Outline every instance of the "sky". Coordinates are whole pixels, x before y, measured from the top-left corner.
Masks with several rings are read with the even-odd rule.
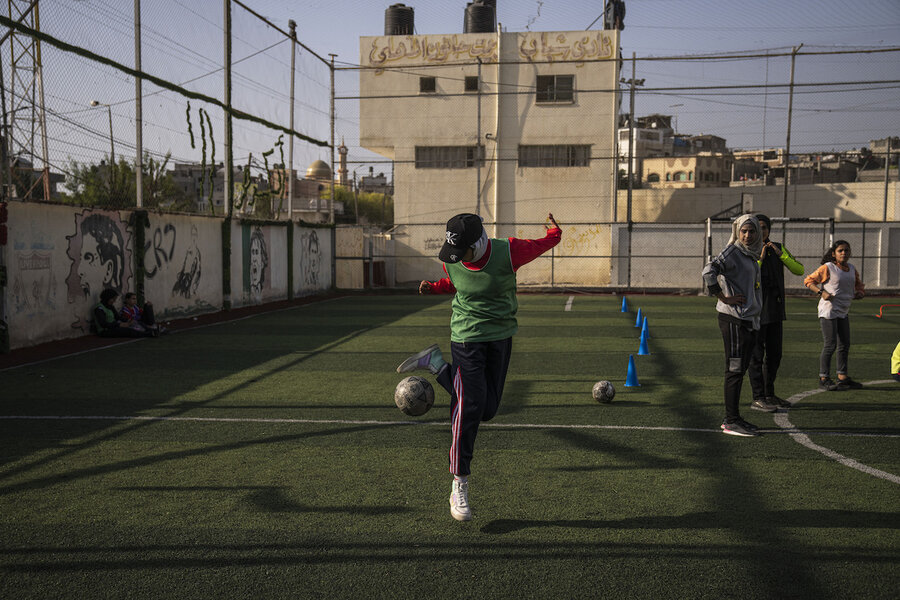
[[[835,0],[626,0],[627,13],[620,41],[624,57],[637,56],[637,78],[646,80],[636,95],[635,114],[671,113],[680,133],[724,136],[730,148],[784,147],[788,98],[784,88],[720,89],[724,86],[783,84],[790,80],[790,56],[781,56],[802,43],[801,52],[900,48],[900,3],[896,0],[860,0],[854,3]],[[791,142],[794,152],[857,148],[888,135],[900,135],[900,52],[841,55],[798,55],[794,79],[802,85],[795,92]],[[109,154],[111,120],[116,154],[134,156],[135,140],[134,80],[113,69],[43,45],[45,100],[52,169],[63,170],[70,161],[95,162]],[[222,0],[142,0],[142,67],[144,71],[204,94],[222,97],[223,9]],[[384,35],[384,10],[393,3],[368,0],[243,0],[244,4],[287,31],[289,18],[297,23],[297,39],[316,54],[344,68],[359,64],[359,37]],[[235,4],[233,10],[234,107],[288,126],[291,48],[285,37]],[[222,161],[222,109],[183,97],[145,82],[143,86],[143,144],[158,159],[170,151],[174,162],[201,162],[205,139],[207,160]],[[127,65],[134,65],[132,0],[40,0],[42,31]],[[571,0],[498,0],[498,20],[506,31],[576,31],[601,28],[603,1]],[[329,142],[329,70],[318,57],[301,49],[295,71],[295,129],[318,141]],[[254,123],[235,122],[235,162],[259,168],[288,156],[288,146],[273,130]],[[408,0],[414,9],[416,34],[462,33],[465,0]],[[359,128],[355,100],[337,100],[336,139],[347,142],[353,169],[377,157],[355,146]],[[330,150],[307,142],[294,142],[294,161],[299,171],[316,159],[330,160]],[[336,96],[358,95],[358,71],[338,70],[335,79]],[[9,103],[16,97],[10,85],[9,40],[1,49]],[[716,60],[660,60],[660,58],[715,55]],[[745,53],[774,55],[749,59]],[[702,90],[659,89],[713,87]]]

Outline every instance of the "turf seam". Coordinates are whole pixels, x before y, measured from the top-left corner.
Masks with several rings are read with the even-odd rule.
[[[291,418],[205,417],[134,415],[0,415],[0,420],[113,420],[118,421],[205,422],[292,424],[378,425],[387,427],[396,426],[432,426],[449,427],[449,422],[439,421],[392,421],[337,419],[301,419]],[[629,425],[563,424],[514,423],[481,423],[482,428],[525,429],[568,429],[683,432],[712,433],[721,434],[721,429]],[[814,432],[819,435],[850,437],[900,438],[900,434],[858,433],[825,430]],[[779,434],[803,434],[802,430],[792,427],[775,430],[762,430],[766,433]]]

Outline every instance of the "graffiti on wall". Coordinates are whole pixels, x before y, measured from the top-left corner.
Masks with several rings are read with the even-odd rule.
[[[519,48],[519,56],[527,60],[544,62],[610,59],[615,57],[615,53],[610,36],[600,32],[587,33],[573,39],[561,33],[551,39],[549,34],[544,32],[523,36]]]
[[[301,247],[301,269],[303,281],[306,287],[313,288],[318,288],[320,284],[320,279],[322,259],[321,250],[317,231],[314,230],[305,231],[300,235]]]
[[[191,224],[191,240],[190,244],[186,250],[181,269],[177,273],[175,282],[172,289],[172,296],[178,296],[179,295],[185,298],[190,298],[196,295],[198,290],[201,274],[201,254],[198,245],[198,230],[196,225]]]
[[[263,290],[268,288],[270,284],[267,277],[269,263],[267,246],[265,236],[263,231],[260,227],[256,227],[251,231],[249,246],[249,259],[248,263],[249,275],[249,290],[254,299],[261,300]]]
[[[12,306],[17,314],[26,311],[33,311],[41,307],[46,307],[52,310],[56,309],[56,288],[57,282],[52,269],[52,247],[47,250],[38,250],[33,248],[28,251],[16,251],[15,256],[17,271],[11,288],[12,296]]]
[[[498,57],[497,50],[497,40],[490,38],[480,38],[470,42],[462,40],[457,35],[438,37],[406,36],[399,40],[400,36],[388,36],[374,39],[369,54],[369,65],[379,67],[391,62],[405,60],[430,63],[445,63],[451,60],[464,60],[480,58],[485,61],[496,61]]]
[[[75,232],[67,237],[68,245],[66,253],[71,261],[69,273],[65,281],[68,303],[73,306],[75,320],[72,324],[73,328],[88,332],[91,306],[99,301],[100,292],[107,287],[117,290],[120,294],[127,290],[132,278],[130,236],[127,224],[119,217],[118,213],[98,212],[88,209],[75,214]]]
[[[148,279],[154,278],[162,267],[167,266],[174,256],[177,233],[174,225],[170,224],[166,224],[161,227],[156,227],[145,243],[145,272]]]

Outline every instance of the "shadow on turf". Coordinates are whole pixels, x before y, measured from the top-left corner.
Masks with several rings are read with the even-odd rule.
[[[497,519],[481,527],[482,534],[506,534],[527,528],[542,527],[556,527],[590,529],[651,529],[658,530],[681,529],[743,529],[743,525],[735,527],[735,513],[707,511],[675,516],[657,516],[637,517],[615,520],[589,519],[567,520],[531,520]],[[825,510],[804,510],[799,509],[757,513],[759,519],[769,528],[851,528],[900,530],[900,516],[896,513],[884,513],[860,511]]]
[[[291,488],[283,486],[125,486],[109,488],[118,491],[131,491],[143,494],[155,492],[166,493],[173,493],[222,492],[230,494],[242,492],[250,492],[244,499],[258,510],[273,513],[342,513],[372,516],[409,512],[409,508],[386,506],[361,506],[357,505],[339,506],[316,506],[299,504],[288,497],[283,491]]]

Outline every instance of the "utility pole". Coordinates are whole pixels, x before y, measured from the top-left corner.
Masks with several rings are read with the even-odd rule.
[[[885,159],[884,180],[884,198],[883,221],[887,222],[888,206],[889,180],[889,169],[891,160],[892,144],[892,137],[888,135],[887,142],[887,150]]]
[[[334,65],[336,54],[328,54],[331,58],[330,65],[330,119],[331,141],[330,147],[331,155],[331,191],[329,203],[329,223],[334,224],[334,206],[335,198],[334,169],[335,163],[334,159],[335,141],[335,65]]]
[[[135,100],[136,130],[135,134],[136,142],[136,167],[135,171],[136,179],[136,207],[140,209],[143,205],[143,171],[142,148],[142,79],[138,75],[135,79]],[[141,73],[141,5],[140,0],[134,0],[135,71]]]
[[[293,156],[294,148],[294,119],[295,111],[294,107],[295,93],[295,66],[296,44],[297,40],[296,33],[296,22],[290,19],[288,23],[291,40],[291,65],[290,88],[290,128],[291,132],[289,138],[289,167],[287,176],[288,180],[287,201],[288,199],[288,221],[292,223],[293,215],[293,187],[294,178],[293,174],[294,160]]]
[[[803,45],[802,43],[792,49],[791,61],[789,95],[789,101],[787,122],[786,145],[784,160],[783,212],[783,217],[787,218],[787,202],[790,165],[790,152],[791,134],[792,112],[794,85],[795,63],[797,53]]]
[[[632,215],[632,201],[634,182],[634,170],[633,166],[634,158],[634,134],[635,112],[635,87],[644,85],[644,79],[636,80],[636,53],[633,52],[632,59],[632,78],[628,80],[619,80],[630,85],[629,132],[629,141],[627,175],[627,192],[626,215],[628,234],[627,269],[627,285],[630,289],[631,283],[631,263],[632,241],[633,224]],[[618,177],[618,169],[616,169],[616,177]],[[614,201],[618,201],[616,196]]]
[[[231,79],[232,71],[232,39],[231,0],[223,0],[224,4],[224,101],[225,105],[224,142],[225,148],[224,167],[224,187],[223,192],[224,212],[225,218],[232,217],[233,191],[232,177],[233,173],[233,160],[232,103],[231,91],[232,85]],[[230,308],[230,289],[227,299]],[[214,175],[215,164],[211,166]]]

